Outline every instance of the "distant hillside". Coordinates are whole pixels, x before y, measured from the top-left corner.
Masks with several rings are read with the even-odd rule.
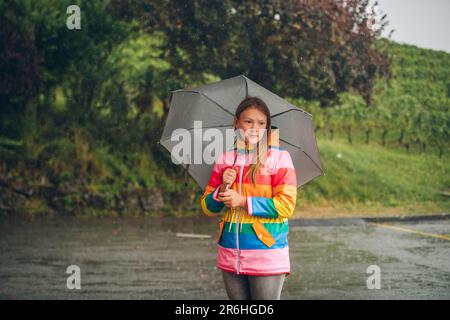
[[[396,90],[396,93],[408,95],[416,98],[422,107],[427,108],[436,108],[449,112],[450,102],[450,53],[421,48],[411,45],[400,44],[384,40],[389,46],[389,50],[393,60],[392,68],[393,76],[393,80],[391,84],[391,88]]]
[[[402,150],[389,149],[379,146],[359,144],[353,145],[343,142],[318,139],[318,144],[325,172],[324,176],[319,177],[299,190],[297,211],[295,217],[299,218],[304,217],[340,216],[344,215],[349,216],[402,214],[435,213],[450,212],[449,190],[450,182],[450,160],[448,156],[441,158],[432,154],[407,154]]]
[[[449,139],[450,117],[450,54],[445,52],[423,49],[413,46],[382,40],[379,45],[387,45],[392,59],[392,78],[389,82],[384,80],[379,81],[375,89],[374,104],[371,108],[367,108],[360,97],[352,93],[342,95],[342,105],[324,110],[316,103],[296,102],[312,113],[317,130],[318,144],[325,171],[325,176],[320,177],[307,185],[300,191],[296,217],[351,216],[357,216],[449,212],[450,208],[449,193],[450,182]],[[382,142],[382,132],[386,131],[384,148]],[[369,143],[365,144],[368,131]],[[440,155],[438,148],[443,148]]]
[[[296,100],[292,101],[312,113],[318,136],[331,139],[345,140],[354,143],[362,142],[375,143],[394,148],[400,147],[412,152],[432,152],[441,155],[449,150],[450,144],[450,54],[445,52],[419,48],[414,46],[399,44],[383,39],[378,43],[382,48],[387,46],[392,60],[392,78],[388,81],[384,79],[378,81],[374,89],[373,105],[368,109],[362,98],[354,93],[346,93],[341,95],[341,102],[339,106],[323,109],[317,103]]]

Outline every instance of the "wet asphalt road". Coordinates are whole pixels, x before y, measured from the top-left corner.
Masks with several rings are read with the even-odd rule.
[[[227,299],[220,272],[216,267],[216,243],[217,227],[216,220],[202,216],[198,218],[128,219],[112,218],[88,220],[61,219],[48,221],[16,221],[9,218],[0,218],[0,299]],[[289,238],[292,275],[286,279],[281,299],[450,299],[450,218],[441,219],[403,222],[390,222],[386,225],[374,225],[360,219],[321,221],[291,221]],[[68,290],[66,284],[67,276],[66,269],[69,265],[78,265],[81,270],[81,290]],[[380,289],[367,289],[367,269],[371,264],[380,267]],[[175,236],[177,232],[212,235],[207,239],[184,238]]]

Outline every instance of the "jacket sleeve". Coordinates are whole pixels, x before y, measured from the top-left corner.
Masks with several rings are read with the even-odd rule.
[[[247,210],[249,215],[267,218],[280,218],[278,217],[288,218],[292,216],[295,208],[297,197],[297,181],[296,172],[290,155],[287,150],[282,150],[275,169],[275,173],[272,178],[273,198],[263,197],[247,197]]]
[[[208,184],[205,188],[203,194],[201,198],[201,206],[202,210],[206,215],[211,216],[216,216],[224,208],[224,203],[218,199],[217,200],[217,195],[220,187],[222,183],[222,172],[220,163],[223,153],[218,159],[214,165]]]

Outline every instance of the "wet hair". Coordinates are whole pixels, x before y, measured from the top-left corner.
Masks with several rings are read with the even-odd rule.
[[[267,156],[267,152],[269,148],[270,138],[271,130],[270,132],[271,124],[271,120],[270,111],[266,104],[262,99],[255,97],[247,97],[241,101],[236,110],[235,115],[236,119],[240,118],[241,113],[249,108],[254,108],[258,110],[266,115],[266,130],[263,134],[267,137],[261,137],[256,146],[256,163],[250,164],[249,168],[246,174],[246,178],[250,173],[252,183],[256,185],[257,176],[263,163],[265,163]],[[262,145],[263,140],[267,145]]]

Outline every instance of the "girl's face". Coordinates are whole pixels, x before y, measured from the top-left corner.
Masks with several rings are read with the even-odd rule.
[[[267,126],[267,118],[265,114],[259,110],[254,107],[249,107],[241,113],[239,119],[235,118],[235,127],[244,131],[245,139],[247,143],[255,144],[262,138],[264,131],[263,131]]]

